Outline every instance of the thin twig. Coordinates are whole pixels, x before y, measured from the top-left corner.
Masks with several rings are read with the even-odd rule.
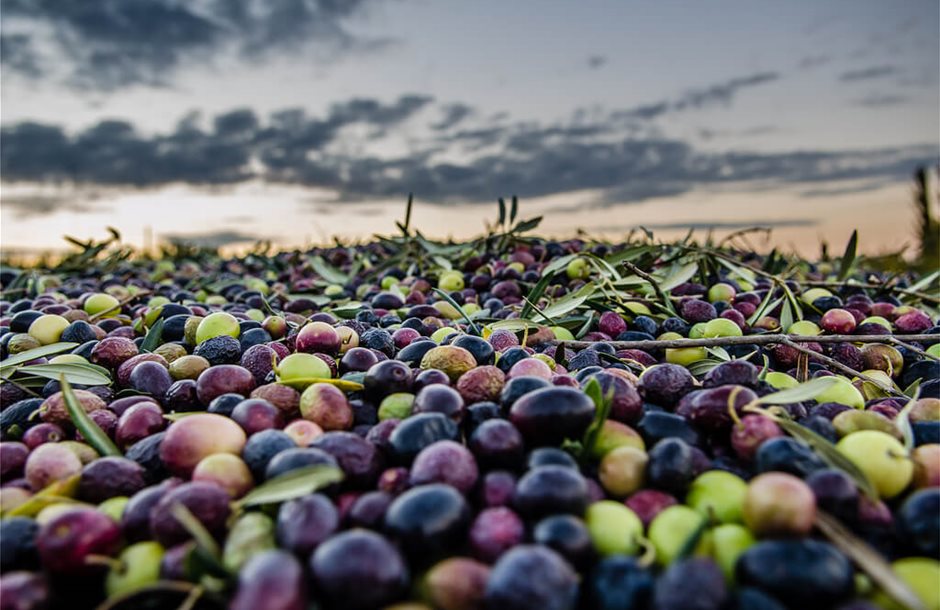
[[[940,304],[940,298],[923,292],[908,289],[895,286],[870,283],[843,282],[833,281],[804,281],[800,283],[808,286],[846,288],[844,287],[871,289],[902,294],[912,296],[934,304]]]
[[[827,356],[820,354],[789,339],[784,339],[781,343],[790,347],[818,361],[822,362],[839,371],[845,374],[862,380],[871,383],[883,391],[899,397],[907,397],[903,393],[861,372],[855,370]]]
[[[107,309],[90,316],[88,320],[90,322],[96,321],[100,318],[116,310],[121,310],[126,305],[138,298],[149,296],[152,291],[142,291],[138,293],[130,296],[120,301],[115,305]]]
[[[688,339],[617,341],[604,341],[615,349],[655,349],[697,347],[717,347],[733,345],[763,345],[781,343],[788,341],[798,342],[833,343],[849,342],[854,343],[891,343],[892,335],[835,335],[801,336],[775,333],[771,334],[725,337]],[[919,335],[903,335],[906,341],[924,341],[935,342],[940,341],[940,334],[921,334]],[[565,346],[578,350],[587,348],[597,343],[589,341],[566,341]],[[549,341],[548,344],[557,344],[561,341]]]
[[[662,304],[672,311],[673,311],[670,299],[661,288],[657,280],[648,273],[640,269],[631,262],[625,260],[620,263],[633,273],[650,284]]]
[[[918,347],[903,341],[894,336],[889,336],[891,343],[909,350],[925,358],[933,360],[940,361],[940,357],[935,356]]]

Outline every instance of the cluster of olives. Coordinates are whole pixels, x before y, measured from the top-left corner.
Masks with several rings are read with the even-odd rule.
[[[0,301],[0,347],[3,359],[61,343],[64,347],[26,364],[93,364],[108,370],[111,384],[70,386],[78,405],[122,454],[101,456],[75,425],[58,379],[41,385],[14,375],[0,385],[0,608],[15,609],[106,607],[179,607],[193,589],[172,589],[172,583],[200,584],[196,607],[271,610],[336,609],[457,610],[898,608],[902,605],[816,528],[821,515],[835,518],[890,563],[896,576],[928,609],[940,606],[940,330],[926,309],[904,305],[891,295],[786,285],[804,304],[806,316],[781,330],[781,304],[748,322],[782,287],[723,275],[708,286],[687,281],[671,290],[676,316],[640,298],[592,315],[580,332],[560,324],[508,326],[492,322],[518,318],[526,296],[552,260],[588,249],[585,243],[534,241],[501,253],[467,257],[460,269],[409,275],[393,267],[371,280],[365,271],[342,286],[318,280],[306,259],[293,255],[219,261],[204,272],[222,284],[206,289],[197,266],[156,264],[41,278],[44,291],[34,297]],[[722,360],[708,367],[692,367],[715,356],[707,348],[617,349],[616,341],[745,336],[771,332],[799,335],[938,335],[938,340],[890,343],[808,342],[803,345],[864,375],[852,379],[783,343],[728,345]],[[256,505],[243,502],[255,489],[313,467],[341,474],[315,490]],[[597,270],[576,256],[547,285],[541,304],[579,289]],[[806,400],[761,401],[764,397],[823,376],[833,381]],[[829,452],[788,432],[787,419],[832,446]],[[352,266],[348,248],[318,253],[342,270]],[[381,245],[362,246],[363,256],[381,260]],[[579,351],[565,346],[576,334],[591,345]],[[210,562],[201,530],[219,555]],[[610,246],[598,245],[591,254],[608,255]]]

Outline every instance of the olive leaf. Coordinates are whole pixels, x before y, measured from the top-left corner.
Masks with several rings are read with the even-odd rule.
[[[27,365],[17,368],[18,373],[27,374],[54,380],[58,379],[63,376],[71,383],[88,386],[109,385],[112,381],[107,369],[93,364],[75,363],[48,363],[50,364]]]
[[[688,281],[696,274],[699,268],[698,262],[690,262],[673,271],[661,282],[659,286],[662,291],[667,292]]]
[[[310,263],[316,273],[320,275],[324,279],[334,284],[345,284],[349,282],[349,278],[346,274],[332,266],[319,256],[315,256],[310,259]]]
[[[470,317],[466,314],[461,306],[449,295],[445,292],[437,288],[432,288],[432,290],[448,303],[452,305],[467,323],[471,329],[475,334],[480,335],[480,329]]]
[[[558,318],[576,309],[580,306],[593,294],[596,289],[594,282],[588,282],[578,290],[563,297],[542,310],[542,314],[550,318]]]
[[[783,390],[766,395],[757,399],[757,404],[790,404],[813,399],[829,389],[833,384],[837,383],[837,378],[827,376],[813,379],[792,388]]]
[[[594,418],[584,434],[581,444],[581,457],[585,458],[593,454],[596,445],[602,429],[610,414],[613,402],[613,386],[604,394],[600,382],[595,378],[591,378],[582,390],[591,398],[595,406]]]
[[[43,357],[61,353],[76,348],[80,344],[73,342],[60,342],[31,349],[11,356],[0,362],[0,370],[5,369]]]
[[[342,470],[333,466],[321,465],[315,465],[294,470],[274,478],[259,486],[235,503],[236,510],[251,506],[277,503],[304,496],[328,485],[342,481],[344,476]]]
[[[70,503],[76,503],[75,497],[78,492],[81,475],[77,474],[55,482],[42,489],[22,504],[13,509],[3,513],[3,517],[13,517],[17,516],[34,517],[43,509],[53,504]]]
[[[153,324],[147,332],[145,337],[140,347],[140,351],[150,353],[160,345],[164,323],[164,319],[160,318]],[[267,301],[261,300],[265,303]]]
[[[910,421],[910,413],[919,396],[919,385],[910,397],[907,403],[898,414],[895,419],[895,423],[902,436],[906,450],[910,452],[914,449],[915,441],[912,428]]]
[[[348,380],[342,379],[323,378],[305,377],[286,380],[278,380],[276,383],[289,386],[296,389],[300,388],[302,389],[317,383],[323,383],[330,384],[346,392],[359,391],[364,388],[363,384]]]
[[[811,448],[830,466],[846,473],[855,483],[860,490],[867,496],[877,500],[878,496],[876,489],[865,473],[858,468],[852,461],[843,454],[827,439],[813,431],[791,420],[781,417],[774,417],[776,423],[788,434]]]
[[[850,273],[855,262],[858,237],[858,230],[853,230],[852,234],[847,244],[843,255],[840,262],[840,266],[837,278],[840,282],[845,280]]]
[[[82,435],[88,444],[102,456],[115,456],[119,457],[123,455],[117,447],[98,425],[86,412],[79,401],[64,374],[59,380],[64,401],[70,418],[75,427]]]
[[[824,511],[817,509],[815,525],[840,551],[844,553],[881,588],[883,592],[902,607],[914,610],[927,610],[922,601],[895,572],[890,564],[876,551],[833,517]]]

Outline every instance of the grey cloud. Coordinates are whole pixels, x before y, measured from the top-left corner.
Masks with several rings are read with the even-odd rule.
[[[21,195],[19,196],[3,196],[0,200],[0,206],[7,210],[11,210],[15,218],[20,220],[34,217],[43,216],[62,211],[67,211],[77,213],[86,213],[102,209],[76,197],[32,195]]]
[[[873,108],[891,107],[907,103],[910,99],[906,96],[893,94],[874,93],[858,99],[852,103],[855,105]]]
[[[432,125],[433,130],[444,131],[453,128],[473,114],[473,109],[471,106],[461,103],[446,104],[442,109],[443,116],[440,121]]]
[[[780,79],[781,75],[776,72],[763,72],[735,78],[700,89],[692,89],[672,105],[677,111],[689,108],[701,108],[713,104],[728,104],[740,90],[773,82]]]
[[[180,234],[170,234],[162,236],[166,241],[173,243],[184,243],[207,248],[218,248],[229,245],[240,243],[245,243],[262,241],[264,237],[239,231],[222,230],[202,233]]]
[[[233,51],[245,59],[253,61],[315,45],[348,50],[374,41],[360,41],[348,31],[347,22],[376,0],[202,0],[182,3],[175,0],[84,0],[73,2],[53,0],[8,0],[4,4],[3,36],[4,50],[16,47],[21,55],[41,40],[49,50],[49,61],[69,67],[68,81],[79,88],[108,91],[132,85],[165,86],[176,70],[188,63],[209,61],[220,54]],[[27,77],[38,76],[33,63],[4,60],[5,66]],[[12,34],[10,29],[32,29],[33,34]],[[51,37],[42,37],[41,30],[51,31]]]
[[[598,55],[592,55],[587,58],[586,64],[587,63],[588,68],[593,70],[598,69],[602,67],[608,63],[608,59],[606,56]]]
[[[398,156],[369,156],[369,137],[341,132],[346,125],[365,125],[384,131],[410,119],[432,103],[427,96],[406,95],[391,103],[359,98],[334,105],[323,117],[313,117],[298,109],[283,110],[262,120],[249,110],[239,109],[214,117],[211,130],[202,129],[197,117],[190,115],[170,133],[145,137],[124,121],[104,121],[76,134],[66,134],[60,127],[22,122],[3,128],[0,167],[5,181],[141,187],[157,187],[173,183],[222,186],[252,180],[333,190],[337,203],[399,198],[412,191],[423,201],[440,204],[475,203],[508,194],[531,197],[586,190],[597,192],[596,207],[680,195],[697,188],[742,185],[752,189],[796,185],[819,190],[831,182],[864,181],[893,182],[907,180],[915,166],[936,161],[936,146],[925,145],[867,150],[803,150],[771,153],[737,150],[714,152],[697,150],[691,143],[618,124],[613,113],[599,112],[570,123],[508,123],[434,133],[430,140],[414,142],[412,151]],[[757,126],[755,132],[773,127]]]
[[[802,69],[808,69],[827,64],[831,61],[831,56],[827,55],[811,55],[805,57],[800,60],[798,66]]]
[[[39,59],[33,47],[29,36],[24,34],[9,34],[0,36],[0,61],[2,65],[11,70],[25,75],[31,78],[38,78],[44,74]]]
[[[895,66],[887,65],[879,65],[851,71],[844,72],[839,76],[839,80],[846,82],[855,82],[882,78],[894,75],[899,73],[899,69]]]

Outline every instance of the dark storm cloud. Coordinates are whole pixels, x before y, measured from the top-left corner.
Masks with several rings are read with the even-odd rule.
[[[2,28],[5,67],[28,77],[38,77],[36,48],[41,41],[48,53],[49,62],[68,66],[68,82],[80,88],[107,91],[138,84],[153,86],[166,85],[176,69],[189,63],[207,61],[222,53],[233,51],[247,60],[261,60],[276,54],[321,44],[333,49],[350,49],[361,43],[347,29],[346,22],[375,0],[207,0],[182,3],[175,0],[6,0]],[[13,59],[7,60],[7,49],[15,49]]]
[[[0,35],[0,61],[4,67],[32,78],[37,78],[43,75],[39,60],[34,50],[29,36],[24,34]]]
[[[800,151],[769,153],[742,151],[712,152],[696,150],[691,142],[659,135],[655,131],[617,122],[618,112],[580,113],[570,123],[492,122],[470,129],[434,130],[438,124],[431,120],[429,139],[413,141],[410,153],[371,157],[367,146],[376,134],[413,119],[433,102],[428,96],[406,95],[388,104],[372,99],[355,99],[333,105],[323,117],[308,116],[302,109],[286,109],[262,119],[249,109],[237,109],[211,119],[211,129],[201,129],[198,114],[184,117],[173,132],[151,136],[139,134],[129,122],[104,121],[73,135],[51,125],[24,123],[3,127],[0,170],[8,182],[55,182],[73,185],[155,187],[176,183],[196,185],[225,185],[251,180],[328,189],[342,202],[362,202],[401,197],[410,191],[427,202],[443,204],[484,202],[505,194],[534,197],[577,191],[595,191],[595,205],[604,206],[683,194],[700,187],[742,184],[755,188],[785,185],[825,188],[825,182],[877,181],[885,183],[906,180],[915,166],[936,161],[936,147],[922,146],[870,150]],[[737,89],[769,80],[763,77],[728,81],[726,88],[711,88],[713,99],[729,99]],[[347,132],[343,128],[352,125],[372,128]],[[757,134],[774,127],[757,126]],[[747,135],[748,128],[732,135]]]
[[[851,71],[844,72],[839,76],[839,80],[846,82],[855,82],[882,78],[898,74],[899,70],[896,66],[886,65],[879,65]]]
[[[592,55],[587,58],[586,64],[587,63],[588,68],[593,70],[598,69],[602,67],[608,63],[608,59],[606,56],[598,55]]]

